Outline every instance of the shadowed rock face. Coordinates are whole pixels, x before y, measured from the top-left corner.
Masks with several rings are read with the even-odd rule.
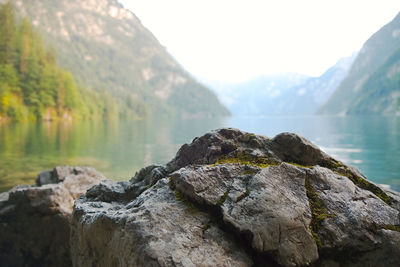
[[[154,165],[144,168],[129,181],[121,182],[105,181],[92,188],[75,202],[72,221],[71,242],[71,253],[74,266],[244,266],[294,266],[314,264],[318,266],[393,266],[400,263],[400,236],[399,193],[385,190],[367,180],[357,170],[334,159],[297,134],[283,133],[272,139],[232,129],[220,129],[195,139],[189,144],[183,145],[174,159],[164,166]]]
[[[85,193],[87,189],[106,178],[92,168],[68,167],[57,167],[52,170],[39,173],[37,180],[37,186],[18,186],[5,193],[0,194],[0,266],[71,266],[70,249],[69,243],[70,237],[70,224],[73,205],[76,198]]]

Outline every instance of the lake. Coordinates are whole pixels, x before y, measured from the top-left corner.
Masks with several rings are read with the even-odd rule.
[[[355,166],[372,181],[390,186],[394,190],[400,191],[400,117],[336,117],[300,116],[298,117],[234,117],[222,119],[193,119],[179,120],[154,119],[145,121],[112,121],[100,122],[96,121],[71,123],[64,122],[52,123],[18,123],[0,124],[0,193],[18,184],[33,184],[38,172],[59,165],[85,165],[94,167],[111,179],[120,180],[130,179],[138,169],[153,163],[166,163],[172,159],[181,145],[190,142],[194,137],[202,135],[208,131],[221,127],[234,127],[243,130],[272,137],[281,132],[295,132],[307,138],[329,154],[344,162]]]

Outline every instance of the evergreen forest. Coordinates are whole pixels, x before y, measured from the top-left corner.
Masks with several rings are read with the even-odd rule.
[[[32,26],[27,18],[17,19],[12,5],[8,3],[0,6],[0,120],[27,121],[64,119],[64,120],[81,119],[108,118],[122,115],[122,110],[118,110],[118,106],[115,100],[106,92],[96,92],[78,85],[69,71],[58,66],[54,47],[46,47],[41,36]]]

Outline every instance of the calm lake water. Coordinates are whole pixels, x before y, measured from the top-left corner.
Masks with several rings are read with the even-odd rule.
[[[307,138],[331,155],[360,169],[369,179],[378,183],[387,185],[400,192],[400,117],[325,117],[309,116],[307,117],[269,117],[257,118],[235,117],[223,119],[154,120],[148,121],[118,121],[67,123],[28,123],[0,124],[0,192],[19,184],[33,184],[38,172],[59,165],[86,165],[94,167],[111,179],[124,180],[131,178],[138,169],[153,163],[166,163],[173,157],[182,144],[190,142],[194,137],[202,135],[208,131],[221,127],[234,127],[247,131],[272,137],[281,132],[295,132]]]

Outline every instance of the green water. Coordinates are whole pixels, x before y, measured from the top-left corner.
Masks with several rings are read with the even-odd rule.
[[[18,123],[0,124],[0,192],[19,184],[33,184],[38,172],[59,165],[85,165],[94,167],[111,179],[119,180],[131,178],[138,169],[153,163],[166,163],[171,159],[182,144],[190,142],[195,136],[199,136],[212,129],[229,126],[271,137],[283,131],[297,132],[320,146],[328,153],[345,162],[356,166],[369,178],[378,183],[389,185],[396,190],[400,190],[400,118],[374,117],[276,117],[250,118],[236,117],[224,119],[197,119],[177,120],[155,119],[147,121],[121,121],[62,123]]]
[[[8,189],[18,184],[32,184],[40,171],[59,165],[81,165],[92,166],[110,178],[115,180],[128,179],[134,175],[137,170],[152,163],[166,163],[175,155],[181,144],[191,141],[195,136],[221,126],[221,121],[215,120],[153,120],[151,121],[118,121],[66,123],[26,123],[0,124],[0,192]]]

